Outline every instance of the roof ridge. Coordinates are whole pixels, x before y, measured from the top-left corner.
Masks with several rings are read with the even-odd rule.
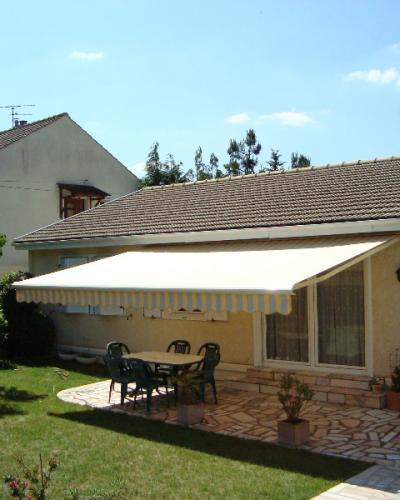
[[[376,163],[386,161],[400,160],[400,156],[393,156],[387,157],[383,157],[366,160],[354,160],[345,162],[329,164],[331,163],[314,166],[283,169],[272,171],[268,171],[249,174],[245,174],[234,176],[228,176],[217,178],[191,181],[179,183],[174,183],[165,185],[149,186],[143,186],[140,190],[150,190],[176,187],[181,186],[186,186],[198,184],[236,180],[240,180],[254,177],[269,176],[267,175],[292,174],[301,173],[307,171],[319,170],[336,167],[343,167],[364,164]]]
[[[4,134],[16,129],[21,130],[22,130],[26,127],[27,127],[38,124],[38,123],[47,121],[52,120],[58,119],[64,116],[68,116],[68,112],[63,112],[58,114],[54,115],[31,122],[25,124],[17,127],[12,127],[8,129],[0,131],[0,135]]]

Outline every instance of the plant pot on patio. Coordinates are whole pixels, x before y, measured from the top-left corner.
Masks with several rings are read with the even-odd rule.
[[[188,404],[178,403],[177,408],[177,421],[185,425],[192,425],[197,424],[202,422],[204,417],[204,404],[200,403],[192,404]]]
[[[300,419],[295,422],[292,422],[288,420],[283,420],[278,422],[278,440],[280,443],[292,446],[298,446],[307,443],[309,440],[309,421]]]
[[[391,385],[390,389],[386,393],[387,405],[387,409],[400,412],[400,367],[398,366],[394,368],[394,369],[391,375]]]
[[[186,372],[183,372],[172,379],[176,393],[177,401],[177,418],[178,422],[184,425],[192,425],[201,423],[204,417],[204,403],[201,401],[199,384],[191,374]]]
[[[293,446],[298,446],[307,443],[309,439],[309,421],[300,418],[300,413],[304,406],[313,398],[313,392],[307,385],[302,383],[295,377],[289,374],[283,376],[280,382],[280,389],[277,395],[279,400],[282,405],[283,409],[287,416],[287,419],[278,422],[278,441],[283,444]]]

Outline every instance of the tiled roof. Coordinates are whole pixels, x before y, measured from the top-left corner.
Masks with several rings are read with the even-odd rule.
[[[320,167],[245,176],[143,189],[33,232],[17,239],[17,243],[58,241],[180,232],[205,231],[248,228],[255,228],[383,219],[400,217],[400,158],[391,158]]]
[[[53,116],[37,121],[20,126],[15,127],[8,130],[2,131],[0,133],[0,150],[21,139],[29,135],[34,132],[43,128],[51,124],[59,119],[69,115],[66,113],[62,113],[57,115]]]

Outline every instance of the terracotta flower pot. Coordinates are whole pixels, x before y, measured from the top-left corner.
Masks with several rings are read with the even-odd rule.
[[[382,384],[372,384],[371,387],[372,392],[377,393],[381,393],[382,391]]]
[[[177,406],[177,420],[182,424],[187,425],[191,425],[201,423],[204,417],[204,405],[201,403],[189,405],[179,403]]]
[[[395,411],[400,412],[400,392],[397,392],[389,390],[386,394],[387,404],[387,409]]]
[[[278,424],[278,440],[280,443],[292,446],[298,446],[307,443],[309,440],[309,421],[300,419],[294,423],[287,420],[279,421]]]

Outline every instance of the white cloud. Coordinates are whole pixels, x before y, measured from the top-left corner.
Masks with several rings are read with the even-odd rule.
[[[74,51],[70,54],[70,58],[83,61],[95,61],[103,59],[105,53],[101,51],[97,52],[88,52],[78,51]]]
[[[134,174],[139,177],[142,177],[145,173],[145,168],[146,162],[144,161],[142,161],[137,163],[131,167],[128,167],[129,170]]]
[[[243,112],[233,115],[229,116],[226,118],[226,122],[230,124],[239,124],[247,122],[250,120],[250,117],[248,113],[247,112]]]
[[[394,43],[389,47],[394,50],[399,50],[400,48],[400,43]]]
[[[400,75],[398,71],[394,68],[390,68],[385,70],[373,69],[362,71],[355,71],[351,72],[346,76],[346,80],[354,81],[355,80],[364,81],[370,83],[383,85],[399,81]]]
[[[265,121],[275,121],[280,123],[284,125],[295,126],[299,127],[307,125],[313,121],[312,117],[308,114],[304,112],[288,111],[283,112],[275,112],[267,114],[261,115],[258,120]]]

